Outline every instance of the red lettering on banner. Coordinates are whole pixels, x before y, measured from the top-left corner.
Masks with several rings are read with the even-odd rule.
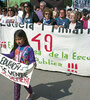
[[[30,78],[24,78],[24,82],[27,84],[29,84],[29,82]]]
[[[29,85],[30,79],[31,78],[25,77],[21,78],[17,78],[7,75],[6,72],[1,72],[1,74],[2,74],[6,77],[7,77],[11,80],[15,82],[19,82]]]
[[[5,75],[6,75],[6,72],[0,72]]]
[[[11,80],[14,80],[14,77],[10,77]]]
[[[75,63],[70,63],[72,64],[68,63],[68,67],[67,71],[71,71],[72,72],[77,73],[78,68],[77,63],[73,64]]]
[[[74,72],[74,70],[70,70],[73,72]]]
[[[70,71],[70,69],[67,70]]]
[[[41,40],[35,39],[41,35],[40,33],[38,34],[34,37],[33,37],[31,41],[39,42],[38,43],[38,49],[40,52],[40,41]]]
[[[15,82],[18,82],[18,78],[10,77],[9,75],[9,78]]]
[[[24,83],[23,78],[20,78],[19,80],[20,82]]]
[[[49,40],[50,44],[49,42],[50,48],[51,49],[47,49],[47,45],[45,45],[45,49],[47,52],[51,52],[52,50],[52,36],[50,34],[46,34],[48,35],[45,35],[45,42],[48,42],[47,37],[50,37],[50,42]]]
[[[72,69],[74,69],[74,64],[72,62]]]
[[[78,67],[77,69],[77,64],[75,64],[75,68],[77,71]]]
[[[14,81],[17,82],[18,82],[18,78],[14,78]]]
[[[29,84],[29,78],[20,78],[19,81],[23,83]]]
[[[70,63],[68,63],[68,68],[70,68]]]
[[[6,48],[6,42],[1,42],[0,40],[0,47],[2,48]]]
[[[44,46],[46,51],[49,52],[53,51],[52,50],[52,35],[48,34],[46,34],[44,38],[44,41],[48,43],[49,44]],[[31,41],[38,42],[38,49],[40,52],[41,48],[41,41],[38,39],[37,38],[42,34],[40,33],[38,34],[34,37],[31,39]],[[49,42],[48,40],[49,37]],[[48,48],[48,46],[49,46],[49,47]]]
[[[77,71],[74,72],[77,73]]]

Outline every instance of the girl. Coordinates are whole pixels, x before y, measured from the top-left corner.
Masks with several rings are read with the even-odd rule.
[[[37,64],[35,62],[35,58],[33,50],[31,46],[29,45],[28,40],[24,31],[20,29],[21,30],[17,30],[14,35],[14,46],[10,53],[11,54],[3,54],[6,56],[15,60],[16,61],[26,64],[28,64],[28,65],[32,63],[35,64]],[[16,83],[14,83],[14,100],[20,100],[20,91],[21,85]],[[24,86],[28,93],[28,95],[26,100],[31,100],[30,97],[31,99],[32,90],[31,86],[28,87],[30,88],[28,88]]]

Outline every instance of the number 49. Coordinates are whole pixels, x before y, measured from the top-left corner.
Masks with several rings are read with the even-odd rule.
[[[48,45],[44,45],[44,47],[47,52],[51,52],[52,50],[52,35],[48,34],[46,34],[44,38],[44,40],[47,44]],[[41,48],[41,41],[38,39],[37,39],[40,35],[41,37],[41,33],[38,34],[34,37],[33,37],[31,41],[39,43],[38,44],[38,49],[40,52]],[[48,41],[48,39],[49,39],[49,40]]]

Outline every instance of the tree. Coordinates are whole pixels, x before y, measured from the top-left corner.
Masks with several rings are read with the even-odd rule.
[[[4,6],[7,7],[7,0],[4,0]]]
[[[71,8],[72,4],[72,0],[64,0],[64,6],[66,9],[66,6],[70,6]]]
[[[0,0],[0,7],[3,7],[4,5],[4,3]]]

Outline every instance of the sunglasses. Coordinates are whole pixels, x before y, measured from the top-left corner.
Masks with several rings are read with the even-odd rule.
[[[45,13],[45,15],[50,15],[50,13]]]
[[[1,11],[4,12],[5,12],[5,10]]]

